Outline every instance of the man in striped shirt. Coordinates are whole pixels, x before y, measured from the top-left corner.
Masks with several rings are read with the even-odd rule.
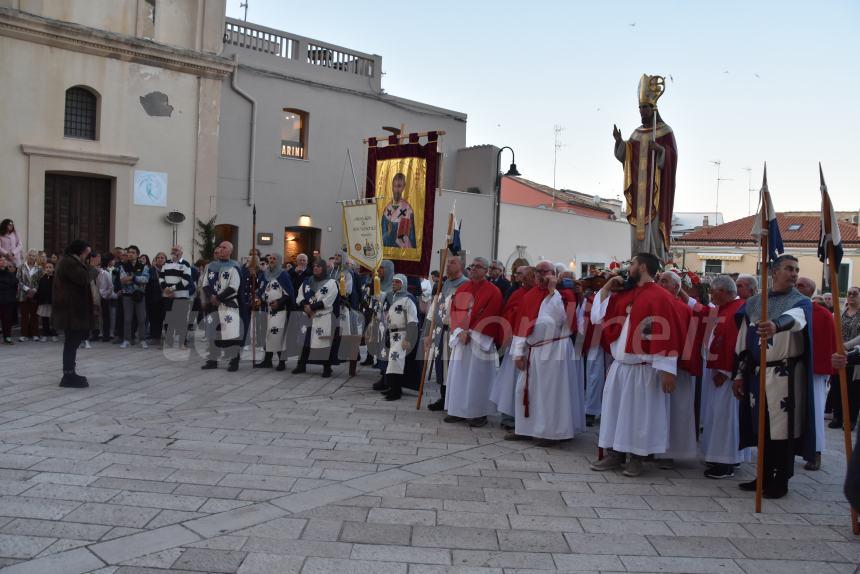
[[[193,287],[190,263],[182,257],[184,251],[180,245],[176,245],[171,248],[171,259],[163,265],[160,277],[160,284],[166,313],[165,320],[166,335],[164,339],[166,345],[175,346],[179,344],[184,346],[188,328],[188,317],[192,302],[191,296]]]

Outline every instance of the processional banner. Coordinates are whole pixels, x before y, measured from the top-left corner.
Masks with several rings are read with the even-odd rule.
[[[343,202],[343,223],[345,240],[349,257],[364,267],[373,270],[377,270],[383,258],[382,251],[382,238],[379,223],[379,214],[375,202],[371,200],[357,200]]]
[[[432,255],[435,192],[437,185],[438,156],[437,152],[438,132],[428,132],[426,144],[420,144],[420,136],[415,133],[409,134],[407,142],[401,143],[398,136],[390,136],[387,146],[379,147],[377,138],[369,138],[366,197],[375,197],[382,245],[382,258],[394,261],[398,271],[410,275],[427,275]]]

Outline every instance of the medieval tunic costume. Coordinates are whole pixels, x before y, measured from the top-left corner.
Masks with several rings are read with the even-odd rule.
[[[445,401],[445,408],[450,416],[471,419],[483,417],[497,412],[489,399],[498,362],[496,342],[499,336],[499,318],[503,298],[498,288],[485,279],[480,281],[469,281],[460,286],[451,299],[449,344],[451,352]],[[468,333],[468,340],[464,345],[459,337],[462,332]]]
[[[281,267],[280,256],[275,255],[277,260],[275,264],[269,266],[263,275],[261,285],[261,291],[262,309],[267,312],[267,328],[264,347],[266,354],[263,365],[271,366],[272,353],[279,353],[279,370],[283,370],[285,361],[287,357],[287,329],[290,316],[290,310],[295,307],[295,295],[289,274]]]
[[[604,324],[603,335],[609,345],[614,360],[608,372],[604,390],[600,431],[598,445],[622,453],[630,453],[640,456],[665,453],[668,447],[669,429],[669,396],[662,390],[659,371],[677,375],[677,358],[684,345],[679,336],[683,331],[671,295],[663,288],[652,282],[625,291],[614,293],[603,299],[601,293],[596,294],[591,313],[593,324]]]
[[[313,314],[308,325],[304,326],[305,341],[295,373],[303,372],[307,363],[324,365],[323,376],[330,376],[332,363],[336,362],[339,334],[339,300],[338,287],[335,281],[324,275],[319,278],[313,275],[305,280],[296,296],[297,305],[301,310],[307,305]]]
[[[825,444],[824,415],[828,381],[834,373],[831,362],[831,357],[836,349],[836,341],[833,314],[821,304],[812,304],[814,342],[813,349],[813,378],[815,405],[815,422],[816,452],[823,452]]]
[[[506,415],[513,417],[515,413],[515,399],[517,376],[517,371],[512,353],[508,351],[504,355],[501,365],[495,376],[491,392],[490,400],[495,404],[498,411]],[[513,335],[513,331],[516,327],[523,297],[530,289],[522,286],[515,289],[507,300],[502,313],[502,348],[509,347]]]
[[[389,389],[386,394],[387,400],[395,400],[401,396],[403,386],[416,387],[413,380],[413,384],[405,385],[407,375],[414,379],[417,372],[415,361],[417,346],[419,320],[417,307],[414,299],[406,290],[407,277],[401,274],[394,275],[394,280],[399,281],[401,285],[398,291],[392,293],[391,301],[386,300],[384,304],[384,323],[386,335],[386,344],[382,352],[382,358],[387,361],[385,375],[385,379]],[[420,380],[420,374],[416,377]]]
[[[517,373],[515,404],[515,432],[519,435],[551,440],[568,439],[585,430],[584,385],[581,361],[571,339],[576,319],[576,298],[570,290],[556,290],[550,295],[548,289],[535,286],[524,295],[517,327],[509,353],[516,358],[525,358],[526,369]]]
[[[216,308],[209,306],[206,318],[206,333],[209,349],[206,366],[213,368],[217,364],[219,349],[223,349],[225,355],[231,362],[230,369],[238,368],[239,353],[243,333],[241,317],[241,306],[240,292],[242,285],[242,271],[239,263],[233,260],[214,260],[207,265],[204,272],[206,280],[203,290],[207,303],[209,298],[214,295],[219,300]]]
[[[739,449],[739,404],[732,391],[731,375],[733,371],[738,330],[735,316],[744,303],[743,299],[738,298],[715,308],[704,310],[708,312],[707,339],[704,346],[706,367],[702,377],[701,448],[705,462],[723,465],[732,465],[743,462],[743,451]],[[718,374],[724,375],[727,379],[721,386],[715,386],[714,377]]]
[[[793,288],[787,292],[769,292],[768,318],[776,324],[777,332],[767,343],[766,390],[766,409],[764,451],[764,493],[766,497],[778,497],[786,493],[788,481],[793,474],[794,453],[802,454],[807,460],[813,460],[815,452],[814,405],[812,378],[812,314],[811,301]],[[759,383],[759,337],[755,328],[761,317],[761,295],[757,294],[747,300],[739,312],[741,319],[736,348],[738,372],[735,378],[742,378],[744,383],[744,397],[740,400],[741,447],[755,446],[757,442]]]
[[[458,288],[469,280],[462,275],[456,279],[444,278],[434,312],[435,316],[434,327],[434,332],[429,334],[432,338],[434,354],[434,366],[437,382],[440,386],[441,400],[428,406],[431,410],[441,410],[444,405],[448,375],[448,370],[451,353],[451,348],[449,344],[451,298]],[[425,322],[429,329],[430,321]],[[434,405],[438,405],[437,409]]]

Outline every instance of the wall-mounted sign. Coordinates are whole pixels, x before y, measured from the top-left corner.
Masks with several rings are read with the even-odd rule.
[[[273,235],[270,233],[257,233],[257,245],[272,245],[273,241]]]
[[[134,175],[134,205],[166,207],[167,203],[167,180],[168,174],[163,172],[155,172],[135,170]]]

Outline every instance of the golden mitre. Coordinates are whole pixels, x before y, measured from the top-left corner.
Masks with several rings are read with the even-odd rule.
[[[640,80],[638,89],[640,105],[647,104],[656,108],[658,99],[662,96],[665,91],[665,78],[661,76],[650,76],[644,73]]]

